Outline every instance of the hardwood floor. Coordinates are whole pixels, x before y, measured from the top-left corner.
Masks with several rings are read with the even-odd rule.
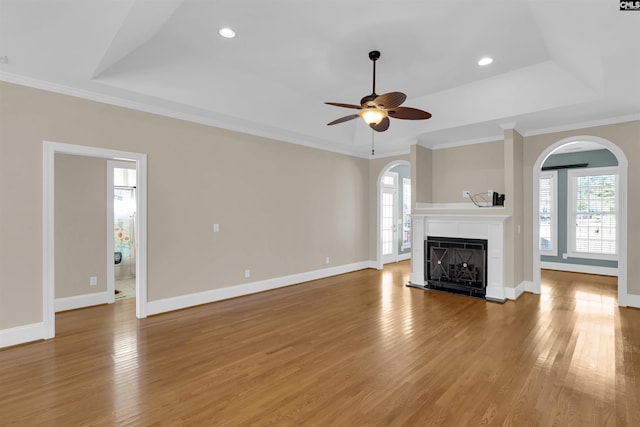
[[[616,307],[616,278],[544,271],[542,295],[527,294],[503,304],[406,287],[410,265],[406,261],[378,271],[366,270],[136,321],[134,299],[109,305],[57,314],[57,338],[0,351],[0,424],[21,426],[42,425],[190,425],[317,425],[356,426],[364,425],[449,426],[479,425],[546,426],[640,426],[640,310]]]

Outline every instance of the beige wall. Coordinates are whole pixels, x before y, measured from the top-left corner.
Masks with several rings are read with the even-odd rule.
[[[106,160],[87,157],[55,154],[55,214],[55,298],[62,298],[98,292],[103,292],[107,290],[106,276],[107,238],[105,225],[107,220],[106,169]],[[98,281],[96,286],[89,286],[90,276],[96,276]]]
[[[470,202],[466,199],[462,196],[463,191],[469,191],[473,194],[480,193],[485,193],[489,190],[504,193],[504,169],[503,140],[493,142],[433,150],[432,159],[432,203],[443,203]]]
[[[415,203],[432,203],[432,162],[433,150],[417,145],[412,145],[410,153],[412,188],[412,212],[415,212]]]
[[[2,237],[0,252],[0,329],[42,322],[42,140],[144,153],[148,155],[148,295],[149,301],[369,260],[369,164],[367,160],[224,130],[6,83],[0,83],[0,231]],[[212,233],[213,223],[220,223],[220,233]],[[251,278],[244,279],[244,269],[251,269]],[[325,256],[332,258],[330,264],[325,263]]]
[[[524,189],[523,212],[525,225],[524,244],[524,274],[525,280],[532,281],[533,245],[533,214],[532,210],[533,184],[533,167],[537,159],[544,150],[551,145],[566,138],[584,135],[594,136],[606,139],[619,147],[624,153],[628,162],[628,192],[627,196],[628,244],[627,248],[628,260],[628,270],[627,285],[628,293],[640,296],[640,273],[634,266],[640,258],[640,223],[636,219],[640,217],[640,121],[633,121],[624,123],[526,137],[524,139],[524,151],[523,184]]]
[[[505,193],[505,214],[511,216],[506,220],[504,229],[505,235],[505,286],[513,288],[521,284],[524,279],[523,272],[523,185],[522,171],[523,165],[523,137],[513,129],[504,130],[503,152]]]

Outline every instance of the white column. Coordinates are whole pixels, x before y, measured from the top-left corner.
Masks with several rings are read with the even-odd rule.
[[[412,223],[412,255],[410,279],[410,283],[424,286],[425,282],[424,279],[425,275],[424,264],[425,219],[427,218],[423,215],[411,215]]]

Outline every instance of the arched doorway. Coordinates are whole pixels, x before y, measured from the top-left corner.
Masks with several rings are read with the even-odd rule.
[[[410,258],[411,250],[410,244],[411,228],[410,214],[411,202],[411,178],[410,162],[403,160],[398,160],[388,163],[379,173],[377,181],[377,215],[376,230],[377,252],[377,268],[382,269],[384,264]]]
[[[562,147],[580,141],[595,143],[608,150],[616,157],[618,164],[618,190],[617,213],[616,239],[618,250],[617,258],[618,266],[618,306],[627,306],[627,173],[628,161],[623,151],[616,145],[610,141],[600,137],[580,135],[563,139],[547,147],[538,157],[533,168],[533,280],[533,293],[541,293],[541,275],[540,271],[541,261],[541,253],[539,245],[540,239],[540,203],[539,199],[541,171],[543,164],[547,158]]]

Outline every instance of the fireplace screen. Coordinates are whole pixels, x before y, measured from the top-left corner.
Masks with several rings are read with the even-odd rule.
[[[446,290],[453,292],[484,297],[485,293],[487,273],[486,269],[487,259],[487,240],[440,237],[433,237],[429,236],[425,242],[425,278],[426,286],[430,288]]]

